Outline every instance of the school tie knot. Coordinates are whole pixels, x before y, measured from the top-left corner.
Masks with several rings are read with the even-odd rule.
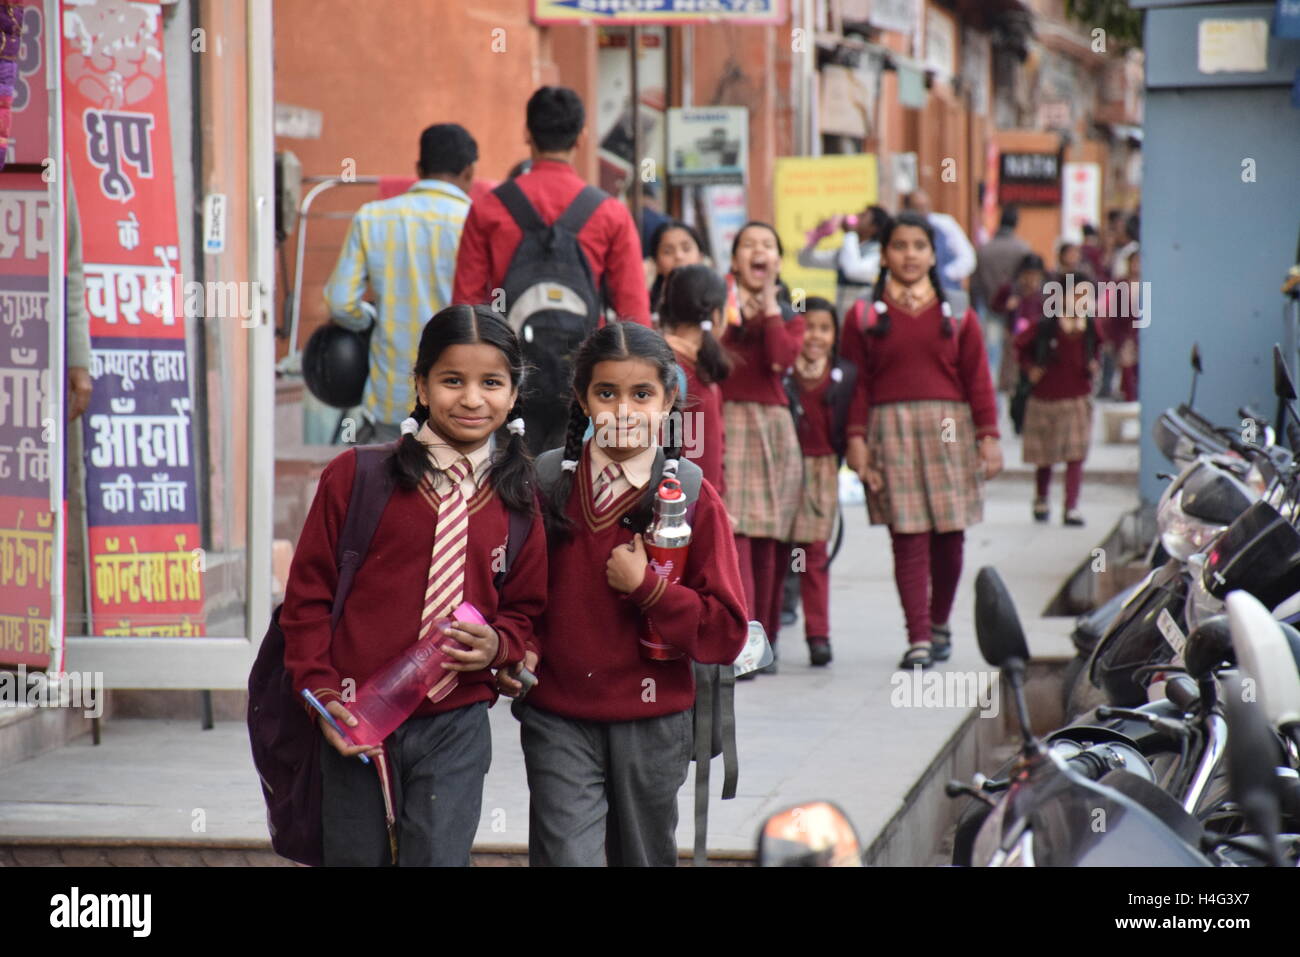
[[[444,494],[449,496],[459,490],[461,483],[472,471],[472,467],[466,458],[462,457],[445,469],[444,473],[450,482],[450,486]]]
[[[610,463],[601,470],[594,487],[595,507],[597,513],[604,512],[612,503],[614,497],[612,488],[615,481],[622,473],[622,467],[617,463]]]

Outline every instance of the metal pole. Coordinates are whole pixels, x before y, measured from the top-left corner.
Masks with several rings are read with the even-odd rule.
[[[641,149],[641,129],[639,119],[639,87],[638,68],[640,32],[638,26],[632,25],[630,29],[631,104],[632,142],[633,161],[632,166],[631,211],[639,237],[642,220],[641,209],[641,188],[640,171]]]
[[[52,175],[46,187],[50,206],[48,274],[48,363],[51,383],[45,415],[52,418],[55,428],[55,442],[49,458],[50,468],[49,504],[54,518],[52,558],[50,572],[50,658],[48,670],[56,675],[64,671],[65,653],[64,584],[65,554],[64,463],[67,454],[69,425],[66,420],[65,399],[67,392],[66,344],[63,318],[65,314],[65,201],[69,172],[64,166],[61,84],[61,34],[58,4],[52,0],[45,0],[43,7],[46,67],[46,86],[48,94],[49,155],[53,160]],[[80,419],[74,427],[82,428]],[[91,603],[86,601],[87,614]]]

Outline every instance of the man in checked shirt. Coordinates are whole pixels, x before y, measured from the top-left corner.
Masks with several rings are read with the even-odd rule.
[[[323,292],[333,322],[358,332],[375,325],[370,342],[370,367],[362,405],[363,422],[355,437],[357,444],[388,442],[399,437],[399,425],[415,405],[412,370],[422,329],[429,318],[451,303],[459,241],[471,201],[469,195],[478,156],[477,142],[462,126],[448,123],[430,126],[421,133],[416,181],[404,194],[362,205],[353,219],[340,258]],[[374,303],[362,299],[368,285],[374,291]]]

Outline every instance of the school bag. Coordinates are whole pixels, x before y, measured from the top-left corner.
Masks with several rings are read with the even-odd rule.
[[[711,665],[692,662],[696,691],[693,713],[694,740],[691,757],[696,763],[695,786],[695,832],[694,861],[697,866],[706,864],[709,783],[712,758],[722,755],[724,778],[721,798],[726,801],[735,797],[738,777],[738,758],[735,734],[735,674],[732,665]],[[687,502],[686,519],[688,523],[693,521],[703,476],[698,466],[684,457],[680,457],[677,475]],[[621,519],[623,526],[642,532],[633,516],[648,511],[663,475],[665,457],[662,450],[657,454],[650,481],[642,500]],[[539,485],[544,492],[558,480],[563,449],[551,449],[538,457],[534,464]]]
[[[282,605],[276,605],[249,676],[247,722],[254,764],[261,781],[273,851],[282,856],[310,867],[323,864],[322,783],[319,752],[321,734],[284,664],[285,640],[279,621]],[[337,545],[338,579],[331,612],[331,628],[336,626],[357,571],[364,561],[381,516],[395,487],[386,459],[397,443],[356,447],[356,471],[345,520]],[[513,560],[526,540],[532,524],[531,516],[510,511],[507,552],[494,581],[499,590]]]
[[[572,359],[582,341],[598,327],[603,305],[588,261],[577,236],[608,195],[595,187],[585,186],[553,224],[547,225],[517,183],[510,179],[493,191],[521,231],[521,239],[513,254],[504,278],[504,318],[519,337],[524,358],[531,368],[526,405],[554,406],[559,402],[567,412]]]

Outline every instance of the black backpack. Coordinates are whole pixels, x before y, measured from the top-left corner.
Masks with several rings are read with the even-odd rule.
[[[280,855],[311,867],[323,864],[322,787],[319,753],[321,736],[314,718],[307,711],[284,664],[285,638],[279,624],[281,604],[272,611],[270,622],[249,677],[247,722],[254,764],[261,781],[273,851]],[[339,576],[331,613],[331,628],[336,626],[357,570],[363,563],[375,531],[395,486],[386,459],[396,445],[387,444],[356,447],[356,471],[344,525],[337,546]],[[498,590],[531,529],[533,517],[510,511],[507,554],[494,580]]]
[[[523,399],[523,412],[527,424],[526,441],[534,455],[561,442],[568,416],[572,360],[583,340],[597,329],[602,311],[602,299],[594,281],[591,268],[577,236],[608,195],[595,187],[585,186],[555,222],[547,225],[517,183],[510,179],[493,191],[523,233],[505,274],[503,314],[507,322],[518,335],[530,375]]]
[[[735,798],[738,778],[738,758],[735,733],[735,713],[734,706],[735,676],[732,666],[710,665],[692,662],[696,696],[693,712],[694,730],[693,759],[696,763],[695,786],[695,834],[694,863],[698,865],[706,864],[707,830],[711,759],[722,755],[724,778],[721,797],[725,800]],[[693,520],[703,476],[698,466],[684,457],[679,460],[678,476],[687,502],[687,523]],[[543,494],[558,480],[563,449],[551,449],[535,460],[536,475]],[[638,506],[643,506],[652,499],[663,476],[664,453],[661,448],[657,454],[645,495]],[[630,526],[635,507],[624,516],[623,522]]]

